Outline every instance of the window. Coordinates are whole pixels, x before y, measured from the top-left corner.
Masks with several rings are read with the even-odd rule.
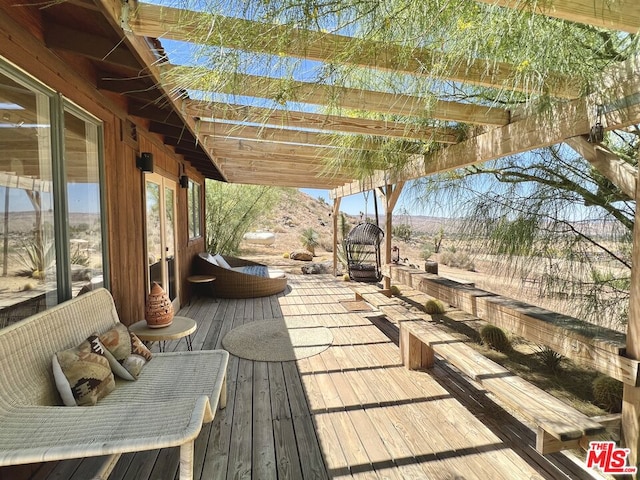
[[[101,174],[102,127],[101,123],[35,80],[3,63],[0,57],[0,183],[0,262],[0,328],[70,298],[85,285],[102,285],[104,256]]]
[[[201,185],[190,179],[189,181],[188,196],[188,219],[189,235],[190,239],[196,238],[202,236],[201,227]]]

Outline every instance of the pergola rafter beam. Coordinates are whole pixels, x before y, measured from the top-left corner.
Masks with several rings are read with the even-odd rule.
[[[615,185],[631,199],[634,199],[636,194],[638,169],[633,167],[602,145],[597,145],[589,142],[587,136],[580,136],[566,139],[565,142],[573,149],[588,161],[603,175]]]
[[[524,91],[528,88],[513,81],[517,70],[515,66],[502,62],[476,60],[470,63],[465,59],[460,59],[451,71],[439,72],[432,67],[439,62],[437,53],[426,48],[410,48],[399,45],[388,45],[378,41],[351,37],[324,32],[297,29],[287,25],[268,24],[237,18],[140,3],[135,16],[129,23],[136,34],[152,37],[194,42],[275,55],[281,55],[318,61],[347,64],[414,75],[435,76],[444,79],[485,87],[502,88]],[[580,93],[569,80],[559,75],[552,75],[548,84],[551,95],[566,98],[576,98]]]
[[[268,99],[279,102],[298,102],[321,106],[336,105],[341,108],[398,115],[421,117],[427,116],[432,119],[472,124],[500,126],[509,123],[510,117],[509,111],[495,107],[424,98],[410,95],[352,88],[261,76],[236,73],[229,82],[221,81],[209,86],[207,77],[212,72],[204,67],[165,66],[165,83],[172,83],[177,88],[182,88],[179,72],[193,79],[199,77],[191,87],[207,92],[214,86],[216,93],[222,93]]]
[[[539,0],[534,2],[518,0],[475,0],[476,2],[499,6],[507,8],[525,10],[551,17],[613,30],[617,30],[636,34],[640,29],[640,3],[636,0]]]
[[[260,107],[195,100],[185,100],[186,114],[199,118],[216,119],[239,122],[243,122],[293,128],[299,128],[323,130],[329,132],[337,132],[358,134],[434,141],[440,143],[456,143],[459,139],[459,132],[452,128],[441,127],[437,128],[383,120],[378,120],[286,110],[278,110]]]
[[[624,98],[628,101],[609,103],[609,110],[605,114],[603,125],[608,130],[625,128],[640,121],[640,102],[630,100],[635,98],[632,92],[637,92],[640,87],[640,78],[630,73],[630,79],[617,85],[614,92],[603,92],[560,105],[552,112],[545,112],[533,115],[503,127],[493,129],[455,145],[449,146],[424,157],[416,157],[404,171],[390,178],[388,173],[381,172],[364,181],[357,181],[331,191],[332,198],[350,195],[400,181],[405,181],[488,161],[507,156],[560,143],[571,137],[588,134],[595,121],[596,105],[609,98]]]

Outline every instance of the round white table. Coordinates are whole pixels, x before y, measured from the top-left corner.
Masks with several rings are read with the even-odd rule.
[[[177,340],[185,338],[188,350],[192,351],[192,345],[191,334],[196,330],[197,326],[195,320],[186,317],[174,316],[172,323],[169,326],[160,328],[149,328],[145,320],[140,321],[129,326],[129,330],[135,334],[139,339],[145,342],[159,342],[159,351],[164,353],[166,341]]]

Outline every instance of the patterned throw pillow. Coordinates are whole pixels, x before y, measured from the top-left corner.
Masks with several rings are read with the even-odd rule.
[[[142,369],[151,358],[151,353],[148,349],[136,335],[129,331],[123,323],[116,326],[98,337],[106,349],[106,356],[114,373],[121,378],[128,380],[136,380]]]
[[[77,347],[59,352],[53,355],[52,364],[55,382],[64,404],[70,406],[95,405],[97,401],[105,396],[115,388],[114,377],[107,359],[104,354],[104,349],[97,336],[92,335]]]

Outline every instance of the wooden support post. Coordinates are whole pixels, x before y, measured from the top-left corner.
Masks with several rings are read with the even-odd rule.
[[[630,298],[629,313],[626,341],[627,356],[633,359],[640,360],[640,226],[640,210],[637,206],[640,199],[640,195],[636,189],[635,201],[636,199],[635,223],[636,227],[633,233],[633,241]],[[622,435],[624,446],[630,449],[629,466],[637,466],[640,462],[640,387],[635,387],[624,383],[622,417]],[[637,474],[634,478],[638,478]]]
[[[388,264],[391,262],[392,234],[392,217],[394,208],[404,185],[404,181],[394,185],[387,184],[384,190],[378,188],[378,192],[385,201],[385,239],[384,264]],[[383,288],[386,290],[390,289],[391,285],[391,279],[385,276],[384,279]]]
[[[338,225],[339,209],[341,201],[341,197],[334,198],[332,217],[333,215],[333,275],[336,276],[337,275],[338,253],[338,247],[337,249],[338,241]]]

